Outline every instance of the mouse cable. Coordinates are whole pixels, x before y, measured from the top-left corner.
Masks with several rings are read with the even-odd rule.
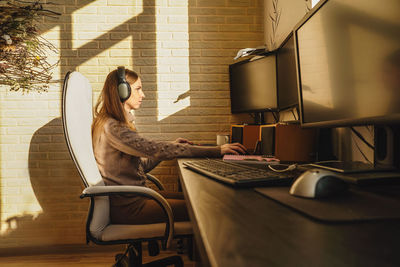
[[[292,165],[287,165],[289,166],[285,169],[276,169],[273,167],[271,166],[273,165],[268,165],[268,168],[275,172],[284,172],[293,170],[297,168],[297,164],[290,164]]]
[[[277,169],[271,166],[275,166],[273,165],[268,165],[268,168],[273,171],[276,172],[284,172],[293,170],[299,167],[305,166],[309,166],[311,164],[300,164],[300,165],[296,163],[292,164],[288,165],[289,166],[285,169],[279,170],[281,169]],[[284,164],[280,164],[278,165],[282,165]]]
[[[350,127],[351,131],[362,141],[366,144],[369,148],[374,149],[374,146],[367,141],[361,133],[357,131],[354,127]]]

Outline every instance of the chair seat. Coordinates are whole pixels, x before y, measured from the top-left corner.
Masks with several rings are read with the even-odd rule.
[[[101,239],[103,241],[111,241],[125,239],[142,239],[147,238],[160,237],[164,236],[165,228],[165,223],[156,223],[158,224],[135,225],[122,225],[112,224],[107,226],[104,230]],[[183,222],[174,222],[175,235],[190,235],[193,233],[192,226],[190,221]]]

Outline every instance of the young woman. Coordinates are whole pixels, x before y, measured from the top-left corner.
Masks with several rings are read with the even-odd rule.
[[[180,138],[172,142],[157,141],[144,137],[137,132],[133,123],[134,118],[130,111],[139,109],[145,96],[143,92],[141,80],[135,72],[121,67],[109,73],[98,101],[95,107],[95,118],[92,126],[93,148],[98,167],[106,185],[125,185],[146,186],[146,173],[153,169],[161,161],[181,157],[219,157],[224,154],[245,154],[245,147],[238,143],[212,147],[196,146],[186,139]],[[152,200],[137,196],[110,196],[111,220],[113,224],[134,224],[155,223],[164,221],[164,214],[160,206]],[[175,221],[189,220],[182,192],[160,192],[170,204],[173,212]],[[121,87],[125,89],[130,86],[128,91],[124,90],[120,91]]]

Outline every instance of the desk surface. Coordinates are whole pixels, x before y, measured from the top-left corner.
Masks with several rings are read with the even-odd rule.
[[[198,245],[202,263],[206,266],[216,266],[220,267],[231,266],[361,266],[400,266],[400,221],[387,221],[356,223],[328,224],[314,221],[272,200],[265,197],[251,189],[235,189],[210,179],[183,167],[182,163],[187,159],[178,159],[179,171],[182,186],[188,205],[189,214],[193,223],[195,237]]]

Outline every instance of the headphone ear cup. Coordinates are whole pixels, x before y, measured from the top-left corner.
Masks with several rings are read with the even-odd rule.
[[[123,83],[119,83],[118,86],[118,92],[121,102],[123,102],[127,100],[130,97],[131,93],[131,89],[129,84],[125,82]]]

